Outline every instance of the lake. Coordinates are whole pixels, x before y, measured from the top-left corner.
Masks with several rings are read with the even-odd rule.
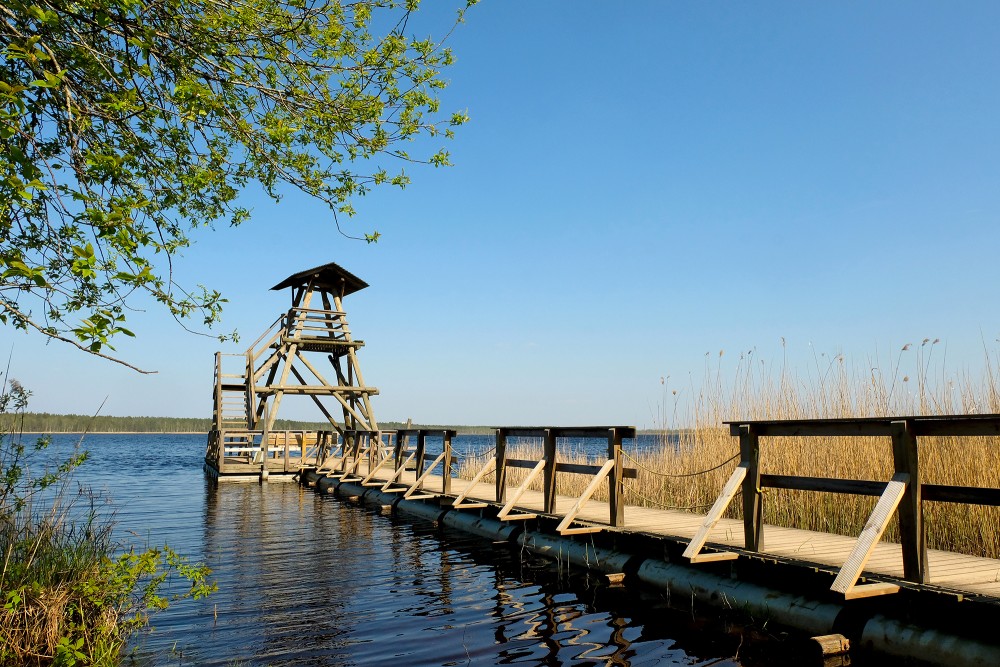
[[[78,472],[76,479],[111,498],[117,511],[118,535],[138,545],[167,543],[190,559],[209,563],[220,591],[203,600],[180,602],[153,617],[153,629],[135,639],[134,665],[390,665],[401,666],[502,665],[705,665],[734,666],[803,664],[786,656],[784,634],[765,626],[747,630],[738,614],[721,615],[710,609],[673,608],[658,593],[629,586],[612,588],[601,578],[501,545],[422,522],[386,516],[288,483],[213,483],[202,472],[205,435],[90,435],[83,442],[91,457]],[[480,448],[488,439],[458,437],[455,450]],[[66,452],[79,436],[55,435],[53,450]]]

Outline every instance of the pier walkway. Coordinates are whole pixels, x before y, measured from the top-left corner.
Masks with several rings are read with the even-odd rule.
[[[498,428],[496,449],[484,457],[476,479],[459,479],[453,471],[455,457],[450,445],[452,431],[398,431],[393,450],[374,437],[357,437],[354,446],[331,452],[317,472],[330,478],[329,490],[345,482],[462,511],[483,512],[505,522],[540,520],[554,525],[550,530],[561,537],[601,532],[608,535],[637,534],[687,543],[683,555],[692,565],[743,558],[774,561],[836,575],[830,590],[848,599],[888,595],[903,589],[942,593],[958,599],[974,599],[1000,605],[1000,561],[924,547],[921,500],[1000,505],[1000,490],[920,484],[916,457],[918,436],[1000,436],[1000,416],[965,416],[940,418],[862,419],[731,423],[731,432],[741,443],[741,461],[708,514],[626,505],[622,488],[637,472],[623,465],[621,439],[635,436],[630,427],[560,428]],[[885,435],[892,440],[896,472],[889,481],[874,481],[766,475],[759,470],[759,436]],[[760,496],[766,487],[787,488],[878,496],[879,501],[860,536],[848,536],[761,524]],[[605,465],[568,464],[556,461],[556,437],[607,438],[609,455]],[[505,456],[506,439],[512,437],[537,437],[546,442],[539,460],[513,460]],[[588,487],[578,497],[558,493],[555,472],[592,476]],[[898,513],[902,543],[881,542],[882,532]],[[722,518],[727,506],[741,492],[745,519]],[[528,471],[518,486],[508,486],[507,477],[514,468]],[[426,454],[426,438],[436,438],[443,446],[438,454]],[[418,442],[412,452],[406,443],[410,436]],[[600,489],[603,501],[591,497]]]

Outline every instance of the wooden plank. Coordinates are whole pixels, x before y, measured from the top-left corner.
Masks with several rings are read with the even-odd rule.
[[[566,513],[564,517],[555,530],[561,534],[570,527],[572,522],[606,476],[611,472],[615,464],[615,459],[609,459],[591,481],[577,500],[570,511]]]
[[[761,474],[760,484],[761,488],[770,488],[796,490],[872,496],[880,496],[885,490],[886,482],[863,480],[785,475]]]
[[[464,502],[468,495],[480,480],[484,476],[495,467],[496,462],[496,458],[486,459],[485,464],[476,474],[461,493],[457,497],[452,507],[459,508],[471,507],[476,504],[466,504]],[[484,503],[482,506],[486,506]]]
[[[583,438],[606,439],[611,428],[616,429],[623,438],[635,438],[636,428],[632,426],[598,426],[564,427],[553,426],[541,427],[515,427],[503,427],[508,437],[545,438],[546,431],[550,431],[558,438]]]
[[[722,551],[721,552],[705,553],[699,553],[690,558],[690,562],[695,563],[701,563],[734,560],[739,558],[739,554],[734,552]]]
[[[525,492],[532,481],[544,470],[546,463],[544,459],[537,462],[535,467],[525,478],[519,487],[513,492],[512,496],[497,515],[498,520],[505,520],[514,507],[517,502]]]
[[[417,478],[404,495],[404,498],[410,498],[414,492],[422,488],[422,485],[424,481],[439,464],[445,459],[447,452],[441,452],[424,471],[421,471]]]
[[[556,467],[557,471],[566,473],[575,474],[593,475],[598,473],[602,466],[598,465],[563,463],[559,462]],[[622,467],[622,475],[624,479],[636,479],[638,476],[638,470],[635,468]]]
[[[831,588],[835,592],[846,595],[855,585],[862,572],[873,549],[880,539],[900,502],[906,489],[909,479],[906,473],[896,473],[888,484],[860,535],[854,548],[838,574]]]
[[[749,425],[759,437],[770,436],[786,437],[795,436],[887,436],[891,435],[891,428],[889,419],[868,420],[860,419],[858,420],[791,420],[772,422],[760,422],[756,421],[742,422],[727,422],[730,426],[730,434],[738,437],[740,425]],[[826,447],[831,443],[820,443]]]
[[[974,504],[989,506],[1000,506],[1000,489],[984,487],[971,487],[929,484],[921,484],[921,491],[923,499],[929,501]]]
[[[850,588],[845,594],[845,600],[856,599],[899,593],[900,586],[890,583],[878,582],[873,584],[856,585]]]
[[[604,531],[606,527],[598,526],[578,526],[580,527],[569,528],[559,531],[561,535],[590,534]]]
[[[409,455],[402,464],[395,470],[393,475],[382,485],[380,490],[383,492],[389,492],[391,485],[404,473],[406,466],[415,458],[416,454],[415,452]]]
[[[683,556],[689,559],[698,555],[707,540],[709,535],[734,497],[747,473],[747,466],[741,462],[734,470],[719,496],[706,516],[700,528],[685,550]]]

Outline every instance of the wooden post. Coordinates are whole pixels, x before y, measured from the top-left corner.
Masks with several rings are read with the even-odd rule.
[[[421,429],[418,432],[415,465],[415,472],[417,476],[420,476],[423,472],[425,465],[424,457],[426,446],[426,436],[425,431]]]
[[[925,530],[923,522],[920,479],[918,468],[918,450],[916,438],[908,421],[895,421],[891,423],[894,468],[896,473],[905,473],[909,475],[909,481],[898,508],[901,547],[905,579],[920,584],[926,583],[928,575]]]
[[[759,453],[759,437],[754,433],[749,425],[741,425],[739,439],[741,459],[741,464],[745,464],[747,471],[742,483],[742,495],[745,541],[745,549],[753,551],[758,551],[760,547],[763,508],[760,484]]]
[[[556,470],[557,458],[556,438],[553,429],[546,429],[545,434],[543,458],[547,462],[543,472],[543,494],[544,498],[543,509],[544,513],[555,514],[555,503],[557,495],[556,484]]]
[[[225,461],[225,454],[224,450],[225,436],[226,435],[224,430],[220,430],[216,432],[218,440],[217,467],[218,471],[222,474]]]
[[[267,459],[268,453],[269,423],[267,406],[265,405],[263,415],[263,423],[261,441],[261,456],[262,456],[260,477],[262,481],[266,481],[268,477]]]
[[[283,465],[283,470],[286,474],[289,470],[289,431],[286,430],[285,433]]]
[[[214,394],[214,420],[216,429],[222,429],[222,386],[221,352],[215,352],[215,386],[213,390]]]
[[[451,494],[452,466],[452,431],[445,430],[443,433],[443,445],[445,456],[444,461],[442,491],[443,494]]]
[[[495,453],[496,467],[495,472],[496,502],[501,503],[506,503],[506,455],[505,451],[506,447],[507,430],[499,427],[496,431],[496,449]]]
[[[609,522],[611,526],[620,526],[624,524],[624,477],[622,447],[622,438],[617,428],[611,428],[608,432],[608,459],[614,461],[614,465],[608,476],[609,502],[610,515]]]
[[[394,448],[394,470],[398,470],[404,458],[404,443],[407,437],[405,434],[398,432],[396,434]]]

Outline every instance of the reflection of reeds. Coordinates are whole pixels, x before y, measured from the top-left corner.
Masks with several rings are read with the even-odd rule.
[[[750,364],[750,353],[742,357],[730,382],[718,368],[707,371],[700,387],[685,392],[691,399],[682,406],[678,392],[670,392],[672,416],[663,424],[673,429],[656,451],[627,451],[626,466],[638,468],[638,479],[624,482],[628,505],[690,509],[702,514],[713,503],[737,461],[715,468],[738,453],[738,442],[721,423],[726,420],[832,418],[948,414],[1000,414],[1000,367],[988,352],[982,379],[975,379],[968,374],[949,375],[929,362],[937,340],[899,350],[886,373],[870,362],[863,373],[853,372],[839,354],[803,381],[784,370],[774,374]],[[816,438],[761,438],[761,469],[764,473],[886,481],[893,475],[890,438]],[[764,520],[770,524],[858,536],[877,499],[861,496],[768,489],[764,497]],[[1000,488],[1000,437],[978,438],[920,438],[920,472],[923,483]],[[923,506],[929,547],[1000,559],[1000,508],[924,501]],[[559,474],[558,486],[560,495],[578,495],[589,479],[581,475]],[[529,459],[541,456],[541,448],[509,448],[508,456]],[[513,486],[523,479],[524,470],[508,470],[508,481]],[[589,462],[579,453],[559,456],[565,462]],[[898,540],[898,530],[893,521],[884,539]],[[739,500],[732,503],[727,516],[740,518]],[[902,370],[909,360],[914,370],[908,374]],[[605,489],[595,499],[606,499]]]

